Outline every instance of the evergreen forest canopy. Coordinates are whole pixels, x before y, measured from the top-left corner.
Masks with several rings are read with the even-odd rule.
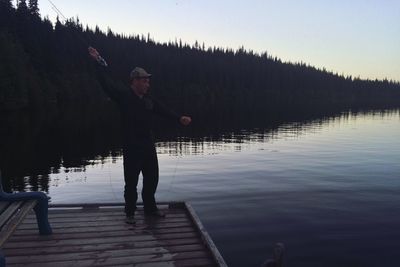
[[[328,110],[373,109],[400,107],[400,83],[395,81],[381,80],[363,80],[318,69],[303,63],[286,63],[265,53],[260,54],[241,48],[237,50],[214,47],[207,48],[197,43],[190,45],[178,41],[165,43],[157,43],[148,36],[129,36],[114,33],[110,30],[106,33],[97,28],[83,27],[79,19],[69,20],[64,23],[57,21],[54,26],[49,20],[40,18],[37,0],[19,0],[15,9],[10,0],[0,0],[0,110],[45,110],[49,108],[68,110],[108,102],[107,97],[101,89],[94,72],[94,64],[87,54],[87,47],[91,45],[97,48],[109,63],[116,85],[128,84],[128,75],[133,66],[141,66],[153,74],[152,93],[158,98],[179,112],[185,112],[200,120],[232,118],[238,116],[256,116],[268,119],[283,113],[296,113]]]

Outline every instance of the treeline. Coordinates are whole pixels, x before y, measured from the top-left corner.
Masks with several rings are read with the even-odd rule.
[[[167,43],[158,43],[153,41],[150,36],[129,36],[114,33],[110,30],[106,32],[82,26],[78,19],[69,20],[64,23],[57,21],[54,26],[48,19],[41,19],[36,0],[20,0],[15,9],[9,0],[0,0],[0,109],[45,109],[49,107],[61,108],[66,110],[79,106],[87,106],[93,103],[106,102],[107,98],[100,88],[95,75],[93,62],[88,58],[87,47],[91,45],[97,48],[106,59],[117,83],[128,83],[128,75],[133,66],[141,66],[154,74],[152,82],[153,94],[178,111],[188,113],[201,120],[233,118],[237,116],[270,116],[279,114],[308,112],[312,110],[330,110],[384,108],[400,106],[400,82],[384,80],[363,80],[356,78],[342,76],[301,63],[286,63],[265,53],[260,54],[241,48],[237,50],[214,47],[207,48],[197,42],[193,45],[189,45],[179,40]]]

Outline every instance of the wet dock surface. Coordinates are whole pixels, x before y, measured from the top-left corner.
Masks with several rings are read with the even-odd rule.
[[[138,266],[142,267],[185,266],[227,266],[191,207],[184,203],[173,203],[158,206],[167,213],[165,218],[157,218],[145,216],[141,207],[137,211],[135,217],[137,221],[135,226],[126,223],[122,205],[110,205],[101,206],[95,204],[87,205],[68,205],[52,207],[49,211],[49,220],[54,232],[51,236],[42,236],[38,234],[36,219],[33,213],[29,214],[3,248],[8,266]]]

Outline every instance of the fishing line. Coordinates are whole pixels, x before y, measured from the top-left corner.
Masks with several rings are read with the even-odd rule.
[[[178,138],[177,145],[177,157],[176,161],[175,166],[169,187],[167,191],[169,195],[172,191],[172,187],[175,181],[178,168],[181,158],[183,158],[183,153],[182,148],[180,152],[179,149],[179,145],[183,143],[183,140],[182,140],[185,135],[184,133],[186,129],[184,128],[181,133],[178,129],[177,134]],[[187,127],[186,125],[185,127]]]
[[[48,0],[53,10],[58,16],[59,18],[60,16],[64,25],[68,22],[68,20],[56,5],[50,0]],[[109,166],[108,171],[109,181],[114,200],[117,200],[117,197],[114,189],[112,184],[111,171],[111,166]],[[90,47],[90,46],[86,40],[79,34],[72,29],[71,31],[67,31],[73,33],[75,37],[77,37],[86,47]],[[108,66],[106,62],[103,58],[99,56],[97,59],[98,62],[105,67],[107,67]]]
[[[48,0],[48,1],[51,5],[53,10],[60,16],[61,16],[64,21],[67,21],[66,17],[62,14],[62,13],[51,0]]]
[[[50,3],[53,10],[54,11],[55,11],[59,18],[60,17],[61,17],[63,24],[66,25],[66,24],[68,21],[68,20],[63,14],[51,0],[48,0],[49,4]],[[72,29],[73,30],[69,32],[73,32],[75,37],[76,37],[87,47],[89,47],[90,46],[88,42],[80,35]]]
[[[50,0],[48,0],[53,10],[62,20],[64,24],[65,25],[68,20],[56,5]],[[168,189],[167,192],[170,192],[175,179],[179,163],[180,163],[180,159],[182,158],[182,153],[180,156],[178,153],[178,158],[176,161],[175,167],[174,169],[172,178]],[[76,32],[72,30],[72,31],[79,40],[88,47],[91,47],[85,39],[80,35]],[[115,199],[116,199],[116,195],[114,189],[112,185],[111,176],[111,171],[109,166],[109,172],[108,170],[109,175],[109,179],[111,188],[114,198]],[[101,57],[99,56],[97,59],[98,62],[105,67],[109,66],[108,65],[106,61]]]
[[[176,161],[175,167],[173,173],[173,175],[171,181],[169,185],[169,187],[167,191],[169,194],[172,190],[171,191],[172,187],[172,186],[175,180],[176,174],[178,167],[179,164],[180,162],[181,157],[183,156],[178,154],[178,159]]]
[[[111,165],[109,165],[108,171],[109,181],[111,189],[114,199],[115,200],[117,200],[117,195],[116,197],[115,191],[112,184],[111,171]],[[111,163],[112,165],[112,161],[111,159]]]

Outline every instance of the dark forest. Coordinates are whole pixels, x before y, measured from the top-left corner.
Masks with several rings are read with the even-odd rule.
[[[321,70],[302,63],[284,63],[279,58],[270,56],[267,52],[260,54],[241,48],[236,50],[213,47],[206,48],[198,43],[188,45],[179,40],[168,43],[156,43],[148,36],[114,34],[110,29],[106,34],[97,28],[93,30],[80,24],[79,19],[69,20],[64,23],[58,21],[54,26],[48,19],[41,19],[36,1],[20,1],[17,8],[13,7],[10,0],[1,0],[0,27],[0,106],[2,110],[28,109],[35,110],[55,107],[66,110],[108,101],[95,78],[93,62],[88,58],[87,49],[89,45],[96,47],[107,60],[117,83],[128,83],[128,74],[133,67],[141,66],[153,73],[152,88],[154,95],[179,111],[191,114],[195,118],[206,120],[217,117],[228,118],[237,114],[255,115],[260,116],[290,111],[294,113],[312,109],[364,109],[400,106],[400,83],[386,80],[363,80],[349,76],[345,77],[325,70]]]

